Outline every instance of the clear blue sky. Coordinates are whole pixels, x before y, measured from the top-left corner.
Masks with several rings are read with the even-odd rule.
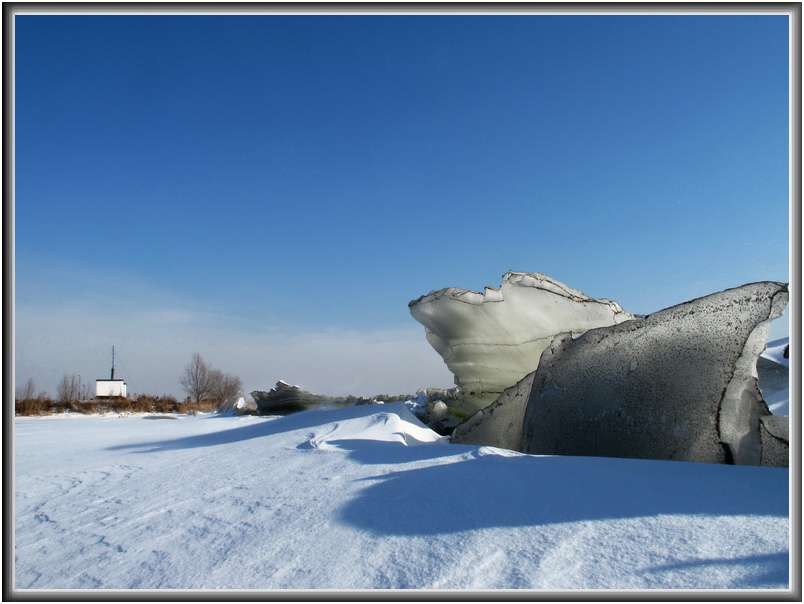
[[[507,270],[543,272],[591,296],[615,299],[632,312],[647,313],[708,293],[758,280],[788,281],[788,21],[786,16],[548,16],[309,16],[60,16],[22,15],[15,18],[16,254],[17,380],[30,378],[52,393],[63,372],[105,378],[112,344],[117,346],[131,391],[181,393],[177,375],[196,350],[215,366],[242,375],[247,389],[269,389],[278,378],[332,393],[367,394],[451,383],[451,377],[406,309],[408,301],[437,288],[497,286]]]

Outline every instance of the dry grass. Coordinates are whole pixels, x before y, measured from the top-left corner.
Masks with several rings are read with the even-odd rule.
[[[134,413],[177,413],[179,409],[179,402],[173,396],[166,396],[156,397],[148,395],[140,395],[135,399],[130,399],[132,402],[131,407],[125,410]]]
[[[55,413],[71,412],[84,414],[103,413],[163,413],[194,414],[200,412],[214,412],[221,401],[217,400],[206,400],[198,402],[179,402],[174,396],[166,396],[156,397],[148,395],[139,395],[135,398],[118,398],[94,399],[87,401],[79,401],[61,402],[48,399],[28,399],[15,401],[15,415],[25,416],[49,415]]]
[[[35,416],[36,415],[48,415],[51,413],[50,408],[51,401],[43,399],[24,399],[15,401],[15,415]]]
[[[203,400],[199,402],[184,402],[179,404],[178,413],[181,414],[195,414],[199,412],[210,412],[214,411],[220,403],[218,400]]]

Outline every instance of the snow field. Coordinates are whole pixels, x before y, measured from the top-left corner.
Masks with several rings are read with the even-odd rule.
[[[181,416],[176,419],[100,416],[15,418],[15,584],[17,589],[609,589],[788,589],[788,471],[781,469],[619,459],[529,456],[490,447],[451,445],[419,422],[402,402],[299,413],[285,417]]]

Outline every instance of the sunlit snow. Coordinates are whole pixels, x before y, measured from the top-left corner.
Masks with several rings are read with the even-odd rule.
[[[451,444],[418,422],[405,402],[302,412],[284,417],[216,415],[180,416],[137,415],[22,417],[15,418],[15,541],[14,582],[17,589],[601,589],[788,589],[788,473],[785,469],[605,458],[532,456],[494,448]]]

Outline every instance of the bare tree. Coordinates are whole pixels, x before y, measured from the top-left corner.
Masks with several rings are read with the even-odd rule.
[[[57,398],[59,402],[66,403],[78,400],[79,396],[80,396],[78,380],[76,375],[69,376],[65,373],[57,388]]]
[[[29,378],[25,385],[17,386],[15,396],[16,400],[29,400],[34,399],[36,390],[35,385],[33,378]]]
[[[93,385],[90,383],[84,383],[81,387],[82,392],[81,393],[81,400],[86,400],[93,399],[95,395],[93,392]]]
[[[222,386],[224,376],[223,372],[217,369],[210,368],[209,375],[210,397],[215,399],[219,398],[220,393]]]
[[[184,372],[180,378],[180,382],[184,390],[197,402],[210,397],[211,391],[210,368],[199,353],[194,353],[190,363],[185,367]]]
[[[242,382],[240,378],[230,374],[226,374],[216,369],[210,370],[211,386],[211,391],[212,397],[221,401],[226,400],[235,395],[242,390]]]

